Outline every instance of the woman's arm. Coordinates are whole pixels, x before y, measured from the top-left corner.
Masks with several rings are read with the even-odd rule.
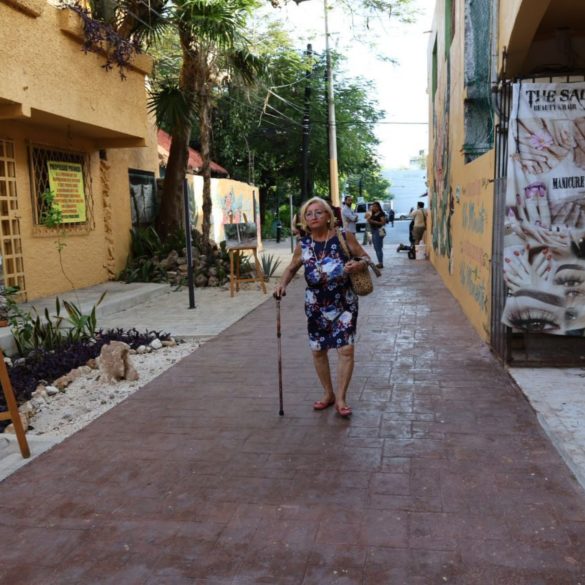
[[[286,288],[294,276],[302,266],[301,251],[300,244],[297,244],[294,251],[292,260],[284,272],[274,291],[274,297],[279,298],[286,295]]]

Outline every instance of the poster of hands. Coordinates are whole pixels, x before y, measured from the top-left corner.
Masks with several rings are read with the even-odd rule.
[[[503,268],[508,293],[502,319],[503,323],[518,331],[581,336],[585,333],[585,83],[522,83],[513,85],[513,105],[509,127],[509,149]]]

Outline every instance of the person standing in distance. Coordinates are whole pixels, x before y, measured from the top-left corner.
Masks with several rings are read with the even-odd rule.
[[[417,204],[417,209],[410,214],[410,216],[413,220],[413,232],[414,244],[417,245],[421,242],[423,236],[426,229],[426,213],[424,209],[424,202],[420,201]]]
[[[344,202],[342,210],[343,226],[347,232],[352,234],[356,234],[357,230],[356,226],[358,218],[358,214],[352,210],[351,206],[352,204],[352,197],[347,195],[344,199]]]

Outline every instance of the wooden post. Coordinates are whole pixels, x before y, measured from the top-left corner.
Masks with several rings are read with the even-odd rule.
[[[21,420],[9,375],[2,351],[0,349],[0,382],[9,411],[0,413],[0,420],[11,420],[14,427],[21,453],[23,458],[30,458],[30,452],[24,429]]]

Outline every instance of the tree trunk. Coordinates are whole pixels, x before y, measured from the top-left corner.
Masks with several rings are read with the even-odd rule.
[[[176,123],[171,132],[172,142],[167,163],[162,196],[156,224],[159,235],[163,238],[183,226],[183,183],[188,170],[188,151],[193,119],[193,114],[195,106],[196,60],[190,47],[191,37],[189,33],[180,30],[179,33],[183,50],[183,59],[181,68],[179,84],[188,108],[185,119]]]
[[[186,175],[188,163],[188,146],[191,129],[190,125],[183,124],[176,127],[171,131],[172,140],[165,175],[160,207],[157,217],[157,230],[162,239],[182,226],[183,190],[183,182]]]
[[[203,164],[202,168],[203,184],[203,199],[202,210],[203,214],[202,229],[203,243],[207,246],[210,239],[212,203],[211,194],[210,137],[211,139],[211,98],[206,80],[202,85],[199,95],[199,125],[200,131],[201,153]]]

